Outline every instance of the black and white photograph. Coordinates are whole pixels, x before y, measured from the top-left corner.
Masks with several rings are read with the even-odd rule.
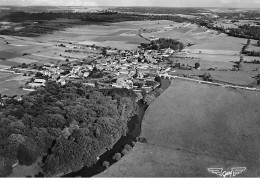
[[[98,182],[117,183],[106,179],[119,179],[121,184],[132,178],[136,184],[145,179],[142,183],[165,183],[163,179],[172,184],[178,179],[182,182],[194,183],[192,179],[208,179],[207,184],[222,178],[230,183],[245,178],[254,180],[260,177],[260,0],[0,0],[0,183],[10,179],[20,183],[19,177],[29,182],[34,180],[46,182],[45,178],[51,178],[50,182],[66,182],[92,183],[92,179]]]

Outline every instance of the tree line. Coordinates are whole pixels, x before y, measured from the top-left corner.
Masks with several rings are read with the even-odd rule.
[[[185,47],[183,43],[178,41],[174,39],[159,38],[158,40],[153,40],[149,43],[141,43],[141,47],[146,50],[154,50],[165,49],[170,48],[176,51],[180,51],[184,49],[184,47]]]

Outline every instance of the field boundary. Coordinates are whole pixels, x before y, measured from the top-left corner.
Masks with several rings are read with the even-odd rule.
[[[160,77],[163,77],[161,76],[168,78],[172,80],[176,79],[189,81],[198,83],[202,84],[206,84],[211,85],[219,86],[227,88],[230,88],[239,89],[253,91],[260,92],[260,89],[255,88],[245,87],[234,85],[228,84],[224,84],[213,82],[199,80],[185,77],[181,77],[177,76],[161,74]]]

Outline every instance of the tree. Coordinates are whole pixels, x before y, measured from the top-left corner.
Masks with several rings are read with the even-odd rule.
[[[141,94],[143,98],[145,97],[147,93],[145,89],[141,89]]]
[[[241,62],[239,62],[237,66],[239,71],[243,71],[243,63]]]
[[[240,57],[240,58],[239,62],[242,63],[244,62],[244,58],[242,54]]]
[[[213,80],[212,76],[209,72],[205,72],[207,73],[204,73],[203,78],[204,81],[208,81],[212,82]]]
[[[159,94],[162,94],[163,93],[163,89],[161,88],[160,88],[157,90]]]
[[[108,163],[110,162],[104,161],[102,165],[107,168],[108,168],[110,164]]]
[[[105,56],[107,55],[107,50],[104,46],[102,49],[102,55]]]
[[[251,41],[249,38],[247,41],[247,45],[250,45]]]
[[[128,151],[129,151],[133,148],[129,145],[127,144],[123,147]]]
[[[156,75],[154,80],[157,82],[161,83],[161,77],[158,75]]]
[[[119,161],[121,158],[121,154],[120,153],[116,153],[112,158],[114,160]]]
[[[19,145],[17,156],[18,159],[20,164],[23,165],[29,166],[35,162],[38,156],[37,144],[36,143],[34,140],[27,138],[27,139],[24,143]]]
[[[147,105],[150,105],[155,98],[156,97],[152,94],[153,95],[150,95],[149,94],[145,96],[144,101]]]
[[[196,62],[195,65],[196,66],[193,68],[198,69],[200,68],[200,63]]]
[[[6,177],[12,173],[12,168],[13,170],[12,166],[11,161],[10,163],[9,159],[2,157],[0,157],[0,177]]]

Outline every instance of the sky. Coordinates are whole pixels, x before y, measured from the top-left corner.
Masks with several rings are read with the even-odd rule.
[[[5,5],[40,6],[153,6],[174,7],[225,7],[248,8],[260,8],[260,0],[0,0],[0,6]]]

